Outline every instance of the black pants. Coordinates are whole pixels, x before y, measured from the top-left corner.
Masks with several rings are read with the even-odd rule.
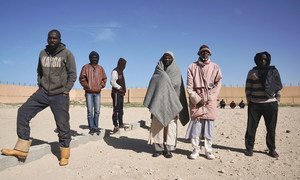
[[[248,106],[248,111],[247,130],[245,136],[245,145],[247,150],[252,150],[254,146],[255,138],[256,131],[261,117],[262,115],[264,117],[266,129],[267,130],[266,141],[267,146],[269,150],[274,150],[276,149],[275,142],[275,134],[277,121],[278,109],[278,104],[277,102],[265,103],[254,103],[250,102]]]
[[[31,119],[39,112],[46,108],[46,107],[50,106],[50,107],[55,119],[58,132],[59,142],[60,147],[69,147],[71,140],[69,118],[70,120],[69,111],[69,96],[61,94],[50,96],[47,95],[44,90],[40,88],[18,109],[17,122],[17,133],[18,137],[24,140],[29,140],[30,136],[30,128],[29,124]]]
[[[124,111],[123,113],[124,96],[114,92],[110,94],[112,95],[111,96],[113,101],[113,113],[112,117],[113,125],[116,127],[125,125],[123,123],[123,115]]]

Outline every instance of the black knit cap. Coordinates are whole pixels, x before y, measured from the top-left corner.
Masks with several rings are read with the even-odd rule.
[[[90,59],[95,56],[97,57],[97,60],[99,60],[99,55],[96,51],[92,51],[89,55],[89,59]]]
[[[204,51],[205,51],[209,52],[210,56],[212,54],[210,48],[206,45],[202,45],[202,47],[201,45],[197,54],[200,56],[202,55],[200,54]]]

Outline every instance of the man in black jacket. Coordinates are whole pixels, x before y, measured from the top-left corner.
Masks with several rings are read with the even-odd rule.
[[[275,66],[270,66],[271,59],[271,55],[265,51],[256,54],[254,59],[256,66],[250,70],[247,76],[245,93],[246,93],[247,102],[248,106],[248,113],[247,128],[245,136],[245,142],[246,150],[245,155],[249,156],[253,156],[253,149],[255,140],[255,136],[256,132],[261,116],[265,117],[264,118],[267,132],[266,139],[266,143],[269,150],[268,155],[277,159],[279,156],[275,149],[276,149],[275,142],[275,134],[277,121],[278,109],[278,103],[280,100],[280,90],[282,89],[282,85],[279,73]]]
[[[75,60],[73,55],[65,46],[61,41],[61,33],[55,29],[49,32],[47,40],[48,44],[40,53],[37,71],[38,75],[38,90],[18,109],[17,122],[17,130],[18,140],[14,149],[1,149],[2,154],[19,158],[24,159],[26,158],[31,144],[30,135],[30,128],[29,124],[31,119],[39,112],[49,106],[54,115],[57,127],[59,140],[59,144],[61,148],[61,154],[60,165],[63,166],[68,164],[68,159],[70,155],[70,150],[69,146],[71,140],[69,118],[70,120],[69,111],[69,93],[72,88],[77,77]]]

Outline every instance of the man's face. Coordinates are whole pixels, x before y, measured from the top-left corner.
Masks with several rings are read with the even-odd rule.
[[[93,56],[90,58],[90,62],[93,64],[98,64],[99,59],[98,58],[97,56]]]
[[[52,32],[50,33],[49,34],[47,40],[49,46],[53,47],[57,47],[59,44],[61,40],[60,39],[57,33],[56,32]]]
[[[167,54],[164,55],[163,63],[165,67],[167,67],[172,63],[173,59],[171,55]]]
[[[261,65],[264,66],[268,65],[267,64],[267,58],[266,54],[262,54],[259,60]]]
[[[126,63],[120,63],[119,69],[122,71],[126,68]]]
[[[209,51],[204,50],[204,52],[203,50],[200,54],[200,57],[205,61],[209,59],[210,55]]]

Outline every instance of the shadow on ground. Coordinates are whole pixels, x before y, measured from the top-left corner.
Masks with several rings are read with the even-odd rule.
[[[138,153],[144,152],[152,154],[153,153],[153,149],[151,145],[148,144],[146,140],[139,139],[129,138],[125,136],[115,137],[111,136],[111,137],[104,138],[104,140],[106,143],[108,145],[118,149],[123,149],[130,150],[134,151]]]
[[[59,142],[55,141],[53,142],[49,142],[42,140],[33,138],[32,141],[31,146],[35,146],[43,144],[49,144],[51,148],[51,153],[56,156],[57,159],[60,160],[60,149]],[[77,136],[81,136],[84,134],[80,133],[76,132],[78,131],[72,130],[70,132],[71,136],[75,137]],[[57,132],[57,130],[54,130],[54,132]]]

